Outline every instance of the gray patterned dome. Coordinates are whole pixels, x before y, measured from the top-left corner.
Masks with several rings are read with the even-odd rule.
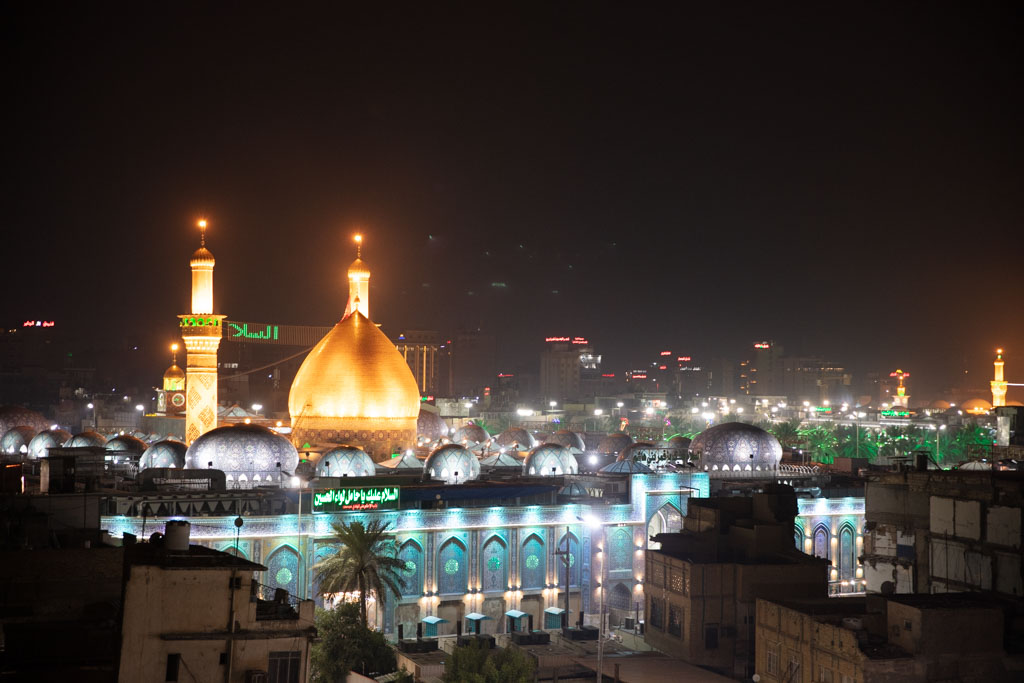
[[[49,448],[56,447],[60,447],[71,438],[70,433],[60,429],[54,430],[46,430],[39,433],[30,441],[28,451],[28,458],[35,459],[47,457]]]
[[[452,436],[451,441],[458,444],[475,443],[486,443],[490,441],[490,436],[485,429],[475,424],[467,424],[457,429]]]
[[[228,488],[249,488],[269,483],[281,485],[281,475],[289,475],[295,471],[299,458],[295,447],[284,437],[264,427],[251,424],[241,424],[216,428],[200,436],[189,446],[186,456],[186,467],[196,469],[216,469],[224,471]]]
[[[147,449],[147,444],[140,439],[134,436],[125,434],[117,436],[107,441],[105,445],[108,452],[115,453],[137,454],[141,456]]]
[[[654,444],[647,442],[637,442],[629,445],[620,452],[615,460],[622,461],[628,460],[642,462],[646,464],[648,459],[647,455],[649,449],[655,448]]]
[[[21,426],[25,426],[32,427],[35,432],[38,432],[49,429],[52,423],[44,416],[39,412],[15,405],[4,405],[0,407],[0,434],[4,434],[14,427]]]
[[[139,470],[150,468],[171,468],[180,469],[185,466],[187,447],[184,443],[171,439],[167,439],[154,444],[145,451],[140,459]]]
[[[507,449],[522,450],[528,450],[537,445],[536,439],[527,430],[520,427],[512,427],[500,433],[495,440],[498,445]]]
[[[604,437],[599,443],[597,451],[604,455],[617,455],[634,442],[633,439],[627,434],[623,432],[615,432]]]
[[[328,451],[316,462],[316,475],[327,477],[365,477],[375,475],[376,471],[373,459],[362,450],[352,446],[342,445]]]
[[[444,420],[437,414],[421,408],[417,420],[417,436],[426,438],[429,441],[435,441],[447,435],[448,433],[448,427]]]
[[[62,446],[70,448],[85,447],[104,447],[107,442],[106,438],[97,432],[91,431],[86,431],[75,435],[68,439]]]
[[[585,445],[583,439],[578,433],[564,429],[558,431],[551,435],[550,442],[559,445],[569,448],[574,449],[579,452],[585,451]]]
[[[28,446],[32,439],[36,434],[36,430],[30,426],[20,425],[7,430],[0,439],[0,450],[5,455],[17,455],[22,456],[28,454]]]
[[[431,479],[444,481],[451,485],[477,479],[480,473],[480,464],[476,456],[463,446],[455,444],[448,444],[433,451],[427,459],[424,465],[424,471]]]
[[[753,425],[736,422],[730,422],[713,426],[696,436],[690,445],[690,454],[699,461],[699,466],[706,471],[751,471],[773,470],[777,468],[782,456],[782,447],[776,438],[765,430]]]
[[[566,446],[554,443],[546,443],[532,449],[523,464],[523,474],[530,476],[560,476],[566,474],[578,474],[578,464],[575,457]]]

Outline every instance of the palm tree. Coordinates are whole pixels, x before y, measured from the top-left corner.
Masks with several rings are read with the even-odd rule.
[[[366,526],[358,521],[347,524],[343,522],[331,523],[334,534],[333,541],[339,545],[337,552],[316,564],[314,569],[322,593],[333,593],[358,591],[362,624],[367,627],[367,593],[373,591],[382,603],[386,601],[387,591],[399,596],[404,583],[405,563],[397,557],[397,548],[395,540],[388,532],[389,524],[374,519]]]
[[[838,449],[838,454],[843,457],[855,458],[853,457],[867,458],[873,460],[878,454],[878,444],[873,437],[870,429],[853,426],[842,426],[835,431],[839,442]]]
[[[775,423],[768,429],[784,447],[791,448],[797,446],[803,442],[803,436],[800,429],[801,423],[799,419],[794,419],[787,422],[783,422]]]
[[[836,453],[837,439],[833,431],[822,426],[817,426],[812,428],[806,429],[800,432],[806,441],[808,450],[814,453],[818,462],[830,464],[833,463]]]

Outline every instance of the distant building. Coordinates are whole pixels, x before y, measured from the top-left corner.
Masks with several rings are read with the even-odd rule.
[[[834,683],[895,683],[917,681],[1018,681],[1006,668],[1004,644],[1005,632],[1003,607],[970,594],[957,595],[813,599],[757,599],[756,630],[757,676],[767,683],[829,682]]]
[[[405,330],[392,339],[409,366],[418,385],[421,394],[446,396],[450,394],[449,382],[442,383],[440,350],[442,343],[440,333],[436,331],[420,330]]]
[[[597,387],[600,387],[600,378],[601,356],[594,353],[586,338],[575,336],[546,337],[546,346],[540,357],[540,389],[543,400],[561,401],[580,398],[584,381],[593,386],[598,379]]]
[[[662,533],[652,539],[662,547],[649,550],[646,557],[646,642],[667,654],[728,675],[749,677],[754,671],[754,641],[755,601],[759,598],[827,596],[827,561],[803,554],[793,546],[792,532],[797,514],[797,502],[792,487],[776,485],[750,497],[690,499],[680,534]]]

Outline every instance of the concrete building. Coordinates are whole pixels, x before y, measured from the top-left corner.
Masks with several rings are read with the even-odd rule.
[[[990,591],[1015,598],[1024,595],[1021,558],[1022,536],[1021,518],[1024,505],[1024,476],[1016,472],[957,471],[940,471],[888,473],[873,476],[866,486],[866,533],[864,541],[864,572],[867,591],[886,593],[932,593],[973,590]]]
[[[796,497],[791,487],[776,484],[751,497],[735,498],[690,499],[680,534],[659,534],[652,539],[662,546],[647,553],[646,620],[645,642],[672,656],[731,676],[748,677],[754,672],[755,599],[766,597],[826,596],[828,561],[803,554],[793,546],[791,533],[797,513]]]
[[[1003,606],[972,595],[882,597],[878,596],[825,599],[758,600],[756,611],[756,674],[767,683],[827,682],[832,683],[906,683],[922,681],[1019,681],[1019,659],[1010,659],[1004,649],[1005,627]]]

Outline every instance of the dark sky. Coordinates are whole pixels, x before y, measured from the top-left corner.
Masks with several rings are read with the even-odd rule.
[[[130,320],[161,358],[188,300],[188,257],[198,240],[193,221],[202,213],[212,221],[208,244],[217,257],[217,308],[237,320],[332,324],[343,311],[352,232],[366,232],[365,258],[373,270],[372,315],[386,327],[480,328],[500,334],[508,365],[535,357],[543,335],[585,334],[617,370],[638,363],[663,347],[700,355],[746,352],[752,340],[769,337],[794,352],[822,354],[858,370],[910,369],[921,387],[946,386],[964,366],[986,373],[994,345],[1007,346],[1010,364],[1024,378],[1022,131],[1021,24],[1011,5],[923,3],[686,6],[671,13],[624,3],[519,7],[515,14],[484,6],[457,12],[431,3],[397,3],[388,14],[239,3],[29,4],[17,13],[7,6],[3,24],[7,125],[5,319],[52,318],[70,330],[88,330],[104,319]]]

